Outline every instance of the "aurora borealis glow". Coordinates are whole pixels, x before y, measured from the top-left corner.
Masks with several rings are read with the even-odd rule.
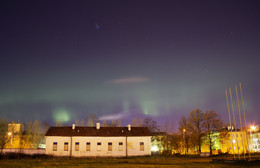
[[[177,122],[182,115],[187,115],[193,108],[200,108],[204,111],[212,109],[221,114],[223,119],[227,119],[227,112],[224,89],[242,82],[247,115],[250,122],[259,122],[260,70],[260,31],[260,5],[258,1],[235,0],[191,1],[187,0],[171,1],[113,1],[6,1],[0,8],[1,17],[0,76],[0,116],[17,121],[42,120],[54,123],[58,119],[70,124],[77,119],[86,119],[90,113],[102,118],[120,118],[127,121],[135,117],[141,117],[149,115],[158,120],[173,120]]]

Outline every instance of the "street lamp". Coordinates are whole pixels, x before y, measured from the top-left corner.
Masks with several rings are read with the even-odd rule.
[[[8,140],[10,137],[11,142],[10,146],[11,145],[12,148],[12,132],[8,132],[7,134],[8,136]]]
[[[250,128],[250,130],[255,131],[256,130],[256,126],[252,125]]]
[[[184,128],[183,131],[183,138],[184,150],[186,156],[186,147],[185,134],[186,130]]]

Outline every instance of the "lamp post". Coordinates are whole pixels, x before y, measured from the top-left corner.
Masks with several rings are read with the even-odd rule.
[[[183,136],[184,150],[186,156],[186,147],[185,134],[186,130],[184,128],[183,131]]]
[[[12,133],[13,132],[8,132],[8,139],[10,139],[11,141],[10,145],[11,143],[10,148],[12,148]]]

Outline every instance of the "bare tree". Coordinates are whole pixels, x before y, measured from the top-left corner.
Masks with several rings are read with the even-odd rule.
[[[220,130],[219,129],[223,126],[223,122],[220,117],[215,111],[211,110],[210,111],[206,111],[206,113],[204,115],[204,119],[203,126],[205,129],[205,131],[207,135],[207,139],[209,143],[210,153],[211,156],[212,154],[212,148],[214,143],[213,142],[213,136],[212,138],[214,131]]]
[[[138,127],[143,127],[144,126],[144,122],[142,118],[139,118],[137,124]]]
[[[80,126],[80,120],[76,120],[75,122],[75,126]]]
[[[135,127],[142,127],[143,125],[143,119],[141,118],[133,118],[132,121],[132,126]]]
[[[175,131],[174,130],[174,124],[173,122],[169,122],[169,120],[166,120],[163,124],[163,125],[159,130],[160,133],[162,131],[164,133],[165,133],[161,138],[161,140],[163,147],[164,150],[167,151],[167,154],[171,154],[171,152],[173,149],[173,135]]]
[[[190,127],[191,128],[189,128],[193,135],[191,136],[193,137],[192,139],[194,143],[198,148],[198,153],[200,154],[201,152],[202,138],[204,134],[203,129],[204,118],[204,114],[199,108],[195,108],[197,109],[192,110],[189,115],[188,120]]]
[[[185,116],[181,116],[183,117],[179,120],[179,124],[178,131],[182,138],[181,137],[181,141],[183,145],[182,145],[184,149],[183,149],[186,155],[187,154],[189,153],[190,146],[191,148],[191,143],[190,138],[191,140],[191,135],[190,126]]]
[[[27,123],[27,129],[26,129],[24,137],[22,138],[23,140],[20,145],[20,148],[39,148],[41,143],[42,144],[43,144],[45,140],[45,134],[49,126],[46,122],[44,125],[41,121],[37,120],[33,121],[31,121]]]
[[[121,127],[122,123],[122,120],[120,118],[117,122],[117,127]]]
[[[45,131],[44,133],[44,128],[42,122],[38,120],[36,120],[33,122],[32,129],[33,140],[32,138],[33,146],[33,148],[39,148],[39,145],[43,142],[45,134],[44,136]]]
[[[109,123],[108,125],[106,120],[103,120],[102,123],[103,128],[104,127],[108,127],[109,125]]]
[[[132,127],[137,127],[137,118],[133,118],[132,121]]]
[[[117,125],[117,121],[116,120],[112,120],[111,122],[111,126],[114,127],[118,126]]]
[[[95,114],[90,114],[88,118],[87,126],[91,126],[91,127],[95,126],[96,121],[97,123],[97,118]]]
[[[8,134],[8,120],[4,119],[1,119],[0,117],[0,145],[1,151],[2,153],[2,149],[5,148],[6,144],[10,141],[11,137],[11,132],[9,136]]]
[[[75,122],[75,126],[85,126],[85,120],[76,120]]]
[[[170,140],[172,148],[180,154],[182,150],[182,146],[181,145],[183,140],[183,136],[181,134],[175,133],[171,136],[171,140]]]
[[[159,129],[159,127],[156,121],[152,120],[150,117],[146,117],[144,120],[144,124],[143,125],[144,127],[148,127],[148,129],[152,132],[158,131]]]

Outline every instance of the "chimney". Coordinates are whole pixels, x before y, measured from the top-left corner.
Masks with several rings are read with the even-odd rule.
[[[72,128],[74,131],[75,127],[75,124],[72,124]]]
[[[100,128],[100,123],[96,123],[96,129],[99,130]]]
[[[131,124],[128,124],[127,127],[128,127],[128,131],[131,131]]]

